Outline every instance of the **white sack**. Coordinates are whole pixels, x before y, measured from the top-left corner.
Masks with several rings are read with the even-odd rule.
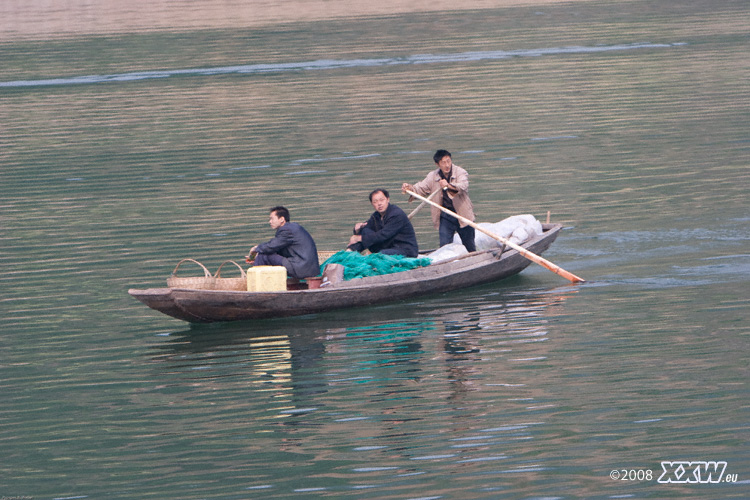
[[[480,223],[477,225],[492,233],[519,245],[540,234],[543,232],[541,223],[529,214],[523,214],[509,217],[499,222],[493,224],[489,223]],[[484,250],[501,246],[501,243],[480,231],[475,230],[475,245],[477,250]],[[454,237],[453,244],[461,244],[460,237],[456,234]]]
[[[459,242],[459,244],[453,243],[445,245],[427,255],[433,263],[436,262],[456,258],[469,253],[467,249]]]

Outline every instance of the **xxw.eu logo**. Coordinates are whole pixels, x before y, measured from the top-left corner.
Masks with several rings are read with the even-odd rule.
[[[661,464],[663,471],[657,482],[662,483],[717,483],[721,482],[727,465],[727,461],[695,461],[691,462],[685,461],[663,461]],[[731,475],[728,475],[727,480],[729,481]]]

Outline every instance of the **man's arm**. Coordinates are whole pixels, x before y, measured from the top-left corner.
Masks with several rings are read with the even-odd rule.
[[[349,246],[355,245],[362,242],[362,230],[369,226],[371,228],[376,226],[374,220],[375,214],[373,214],[366,222],[362,223],[356,223],[354,227],[353,234],[350,238],[349,242]]]
[[[407,216],[401,210],[399,212],[388,217],[384,222],[382,228],[376,231],[371,229],[369,225],[364,227],[361,232],[363,246],[369,248],[374,245],[384,243],[388,241],[398,234],[402,230],[406,224],[410,224]]]
[[[467,192],[469,187],[469,180],[467,171],[461,168],[454,165],[456,171],[455,180],[450,184],[449,189],[456,193],[463,192]]]
[[[267,242],[257,246],[256,252],[266,254],[276,253],[291,245],[294,241],[294,236],[291,230],[282,226],[282,227],[277,230],[276,236]]]
[[[402,192],[406,193],[406,189],[412,191],[422,196],[426,196],[430,194],[434,189],[434,181],[433,179],[434,175],[434,171],[430,171],[427,175],[423,180],[416,183],[412,185],[407,183],[402,183]]]

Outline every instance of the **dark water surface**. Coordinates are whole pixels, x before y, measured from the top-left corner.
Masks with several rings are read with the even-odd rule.
[[[750,260],[750,174],[750,7],[744,2],[691,1],[588,3],[297,23],[265,28],[92,35],[0,43],[0,353],[0,496],[41,499],[100,498],[338,498],[391,499],[588,498],[750,498],[748,379]],[[398,185],[423,178],[440,146],[471,173],[471,192],[479,220],[493,222],[522,212],[564,223],[567,227],[545,257],[589,281],[576,287],[536,265],[501,283],[384,306],[282,320],[194,326],[158,314],[127,296],[127,288],[161,286],[180,258],[193,257],[214,270],[225,259],[240,260],[250,246],[270,238],[266,208],[284,203],[326,251],[345,244],[352,224],[371,213],[366,194],[377,186],[392,190],[392,202],[407,207]],[[662,462],[727,462],[719,484],[661,484]],[[414,219],[421,247],[433,247],[438,239],[426,211]]]

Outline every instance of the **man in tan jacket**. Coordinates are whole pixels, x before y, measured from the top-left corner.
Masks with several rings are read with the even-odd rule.
[[[413,185],[406,183],[402,184],[402,191],[410,190],[422,196],[427,196],[436,190],[442,190],[442,197],[438,196],[435,201],[447,209],[473,222],[475,218],[473,211],[473,206],[468,194],[469,181],[468,174],[466,170],[452,163],[452,157],[449,151],[441,149],[434,154],[433,159],[438,168],[428,173],[425,179]],[[440,247],[453,242],[454,233],[458,233],[463,244],[470,253],[476,250],[474,240],[475,232],[474,228],[432,206],[432,219],[435,227],[439,230]]]

